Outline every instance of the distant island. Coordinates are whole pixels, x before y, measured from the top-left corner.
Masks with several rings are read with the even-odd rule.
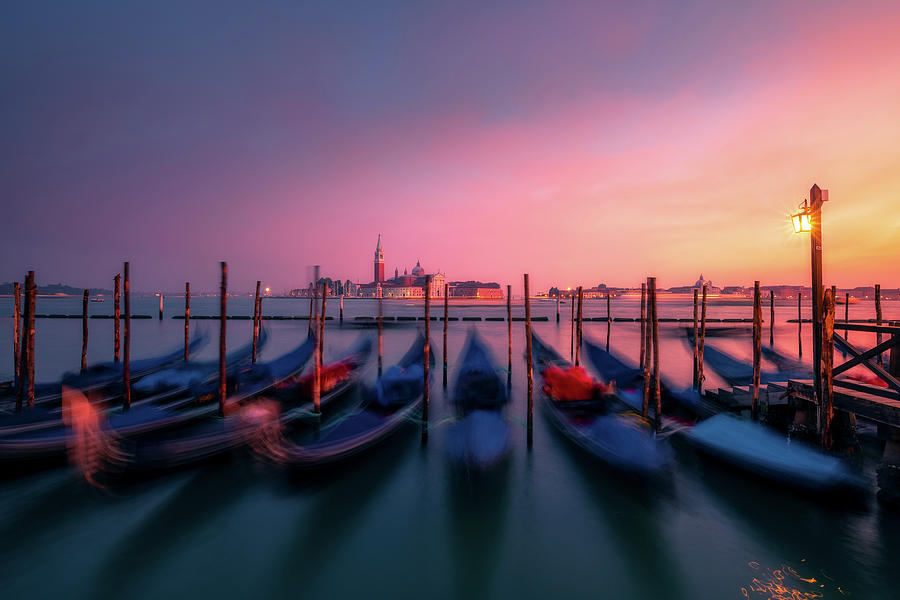
[[[80,288],[74,287],[60,283],[52,284],[38,285],[38,295],[81,296],[86,288]],[[10,282],[0,284],[0,295],[8,296],[13,294],[14,290],[14,284]],[[104,295],[113,295],[112,290],[101,288],[89,288],[91,296]]]

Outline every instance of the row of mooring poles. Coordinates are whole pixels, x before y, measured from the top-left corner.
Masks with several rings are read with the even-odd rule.
[[[656,300],[656,277],[648,277],[646,283],[642,283],[641,289],[640,346],[639,364],[641,369],[643,383],[642,404],[642,417],[648,419],[652,404],[654,411],[656,431],[661,430],[661,388],[659,370],[659,337],[658,318]]]
[[[533,443],[533,362],[532,329],[530,303],[529,274],[524,274],[525,329],[526,333],[526,363],[527,385],[527,444],[530,449]]]
[[[16,410],[21,411],[25,403],[31,409],[34,405],[34,359],[35,309],[37,289],[35,283],[34,271],[28,271],[25,281],[25,296],[23,318],[23,325],[21,333],[19,365],[19,376],[16,386],[17,397]]]
[[[428,438],[428,426],[430,394],[429,378],[430,374],[430,325],[431,321],[430,314],[430,304],[432,275],[426,275],[425,280],[425,301],[424,305],[425,317],[424,330],[423,365],[424,377],[423,400],[423,413],[422,444],[426,443]]]

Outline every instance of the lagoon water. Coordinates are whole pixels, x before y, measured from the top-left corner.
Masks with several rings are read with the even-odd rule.
[[[534,444],[529,451],[525,439],[524,322],[514,322],[511,419],[514,423],[511,456],[501,467],[480,478],[457,471],[447,462],[442,436],[451,413],[441,382],[441,322],[431,322],[437,365],[431,403],[432,429],[426,446],[420,443],[420,428],[412,423],[387,444],[347,465],[315,476],[293,474],[241,454],[204,466],[105,490],[93,489],[66,467],[0,481],[0,594],[4,598],[208,598],[666,598],[895,598],[900,580],[900,515],[885,510],[874,500],[877,447],[864,444],[863,472],[871,481],[871,492],[859,506],[837,506],[786,490],[701,459],[676,443],[674,467],[667,477],[642,487],[627,483],[586,456],[552,429],[540,412],[540,393],[536,393]],[[79,366],[81,321],[39,319],[36,333],[37,380],[52,380]],[[183,312],[180,298],[166,299],[166,319],[156,320],[156,298],[135,299],[132,313],[153,315],[154,319],[133,321],[132,357],[152,356],[181,344],[184,322],[169,317]],[[337,300],[329,301],[325,360],[338,356],[359,335],[375,335],[375,330],[352,321],[355,315],[376,315],[375,301],[347,299],[343,327],[337,322]],[[486,338],[501,369],[506,369],[507,326],[506,322],[449,322],[448,349],[450,389],[467,330],[474,326]],[[686,323],[661,325],[661,367],[666,377],[685,386],[691,383],[691,355],[683,334]],[[532,314],[551,318],[534,324],[537,334],[569,355],[569,306],[563,306],[562,323],[555,323],[555,301],[535,301]],[[276,357],[306,333],[306,321],[266,321],[272,337],[260,360]],[[776,305],[775,347],[795,355],[797,348],[796,304]],[[388,323],[385,328],[385,366],[404,354],[422,323]],[[112,320],[90,320],[89,362],[112,359]],[[637,361],[639,324],[611,323],[612,350]],[[12,378],[11,301],[7,298],[0,327],[0,379]],[[709,337],[707,343],[750,359],[749,323],[732,337]],[[505,303],[452,303],[451,316],[505,316]],[[710,318],[751,317],[749,301],[711,301]],[[265,299],[264,314],[307,315],[308,300]],[[38,298],[37,313],[80,313],[81,298]],[[386,301],[385,316],[421,315],[422,302]],[[691,317],[691,301],[660,301],[660,317]],[[247,342],[251,322],[228,321],[229,347]],[[612,316],[637,317],[638,300],[613,300]],[[193,298],[192,314],[217,314],[217,298]],[[586,322],[585,338],[605,343],[607,323]],[[874,317],[873,303],[864,301],[850,306],[850,319]],[[250,298],[229,298],[229,314],[251,314]],[[585,317],[605,317],[606,301],[586,301]],[[885,302],[885,319],[900,319],[900,302]],[[90,304],[91,314],[111,314],[111,301]],[[218,335],[217,322],[197,320],[190,325]],[[804,357],[811,355],[810,324],[803,324]],[[217,351],[214,339],[196,358],[214,359]],[[871,344],[866,336],[852,332],[850,341]],[[523,315],[521,303],[515,304],[514,316]],[[720,384],[711,373],[707,386]]]

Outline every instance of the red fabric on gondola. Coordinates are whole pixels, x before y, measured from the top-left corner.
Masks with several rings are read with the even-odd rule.
[[[585,401],[592,400],[598,391],[601,395],[607,393],[609,386],[592,379],[583,367],[575,366],[564,369],[554,366],[550,366],[541,373],[544,380],[544,392],[554,399],[561,402],[572,401]]]

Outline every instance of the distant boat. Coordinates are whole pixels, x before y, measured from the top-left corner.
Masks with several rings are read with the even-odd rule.
[[[840,305],[841,304],[854,304],[858,302],[858,298],[852,296],[846,297],[848,298],[840,297],[836,298],[835,302]]]
[[[103,302],[106,300],[102,297],[98,297],[96,298],[91,298],[90,301],[93,302]]]

